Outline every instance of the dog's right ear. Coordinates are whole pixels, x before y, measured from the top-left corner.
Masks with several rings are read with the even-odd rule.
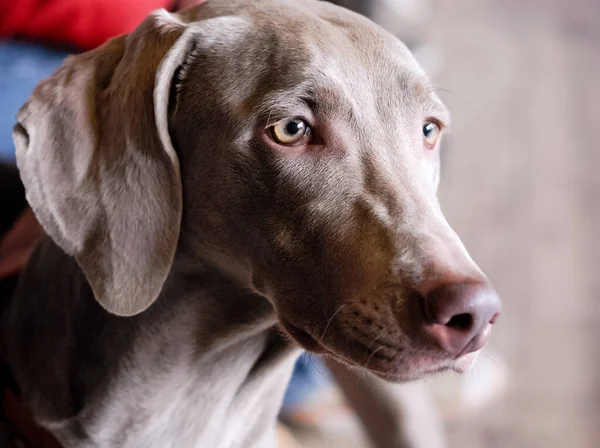
[[[14,131],[18,164],[29,202],[43,228],[63,250],[75,258],[86,276],[98,301],[110,312],[120,315],[133,315],[146,309],[157,298],[170,271],[178,241],[182,209],[182,189],[179,162],[169,135],[169,97],[175,72],[194,48],[198,24],[183,23],[177,16],[162,10],[152,14],[130,35],[119,37],[90,52],[68,58],[60,69],[37,87],[27,103],[19,112]]]

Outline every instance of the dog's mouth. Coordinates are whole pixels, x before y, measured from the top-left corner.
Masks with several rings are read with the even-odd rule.
[[[382,356],[375,347],[369,351],[367,363],[353,362],[342,354],[328,348],[308,332],[288,322],[281,322],[285,330],[304,350],[320,355],[327,354],[346,363],[352,364],[366,369],[375,375],[387,381],[394,382],[404,382],[417,380],[432,375],[444,372],[451,371],[461,374],[469,372],[474,366],[481,351],[481,348],[473,352],[457,356],[453,359],[441,357],[417,356],[409,358],[396,359],[396,355]]]
[[[313,353],[318,354],[330,353],[330,351],[328,350],[306,331],[299,328],[287,322],[284,322],[283,325],[288,334],[299,344],[306,350]]]

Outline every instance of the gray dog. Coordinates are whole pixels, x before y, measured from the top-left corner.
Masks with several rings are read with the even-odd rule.
[[[445,109],[406,47],[367,19],[336,6],[313,0],[209,0],[206,4],[174,15],[161,10],[148,17],[133,33],[115,39],[93,51],[68,59],[54,75],[39,85],[19,114],[15,132],[18,164],[30,204],[48,235],[30,262],[5,318],[10,363],[32,415],[67,447],[194,447],[221,448],[274,446],[275,419],[300,346],[367,370],[388,381],[406,381],[446,369],[467,370],[487,339],[501,306],[496,294],[443,217],[436,195],[439,172],[439,138],[449,119]]]

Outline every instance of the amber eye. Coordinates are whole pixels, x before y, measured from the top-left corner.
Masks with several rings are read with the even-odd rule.
[[[307,143],[310,139],[311,133],[311,129],[307,122],[300,118],[295,117],[293,118],[287,118],[279,121],[269,128],[271,137],[276,143],[287,146],[296,146]]]
[[[423,133],[425,144],[428,148],[433,148],[438,141],[441,133],[441,127],[436,121],[430,120],[423,125]]]

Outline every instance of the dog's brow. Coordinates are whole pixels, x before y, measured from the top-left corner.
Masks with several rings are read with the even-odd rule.
[[[450,115],[448,110],[438,96],[435,89],[426,81],[421,77],[413,75],[409,75],[401,79],[403,82],[404,91],[408,92],[412,92],[411,98],[421,106],[423,113],[430,117],[435,118],[441,122],[447,129],[450,124]]]
[[[443,123],[445,127],[450,127],[450,115],[448,110],[440,100],[436,98],[429,97],[426,101],[424,109],[428,115],[432,116],[438,119]]]
[[[317,107],[317,105],[311,92],[307,92],[303,88],[299,88],[275,94],[263,99],[259,104],[258,109],[263,111],[264,117],[268,126],[283,118],[296,115],[307,115],[311,116]]]

